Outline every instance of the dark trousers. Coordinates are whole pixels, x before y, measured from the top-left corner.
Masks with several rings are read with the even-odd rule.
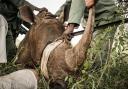
[[[13,36],[12,31],[10,28],[7,33],[6,40],[6,47],[7,57],[8,61],[10,61],[15,57],[17,48],[16,49],[15,40]]]

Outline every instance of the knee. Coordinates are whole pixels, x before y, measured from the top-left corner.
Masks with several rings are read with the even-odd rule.
[[[0,26],[4,26],[7,27],[8,25],[6,20],[0,13]]]

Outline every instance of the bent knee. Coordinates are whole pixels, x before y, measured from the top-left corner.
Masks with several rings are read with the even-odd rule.
[[[4,18],[5,17],[0,14],[0,27],[3,26],[7,27],[8,25],[6,19]]]

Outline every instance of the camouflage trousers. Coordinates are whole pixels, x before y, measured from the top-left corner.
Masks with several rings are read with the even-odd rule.
[[[8,31],[6,37],[6,47],[7,57],[8,61],[10,61],[15,57],[17,48],[15,42],[15,38],[13,36],[12,30],[15,30],[11,28],[8,28]]]

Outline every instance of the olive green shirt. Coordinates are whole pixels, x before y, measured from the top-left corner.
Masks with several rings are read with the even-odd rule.
[[[114,0],[97,0],[95,7],[95,26],[99,26],[107,24],[113,22],[117,21],[121,18],[120,17],[117,12],[117,8],[115,4]],[[72,0],[72,2],[70,10],[68,22],[71,23],[75,23],[79,25],[81,21],[81,18],[84,17],[86,19],[88,15],[88,9],[86,8],[85,1],[83,0]]]

